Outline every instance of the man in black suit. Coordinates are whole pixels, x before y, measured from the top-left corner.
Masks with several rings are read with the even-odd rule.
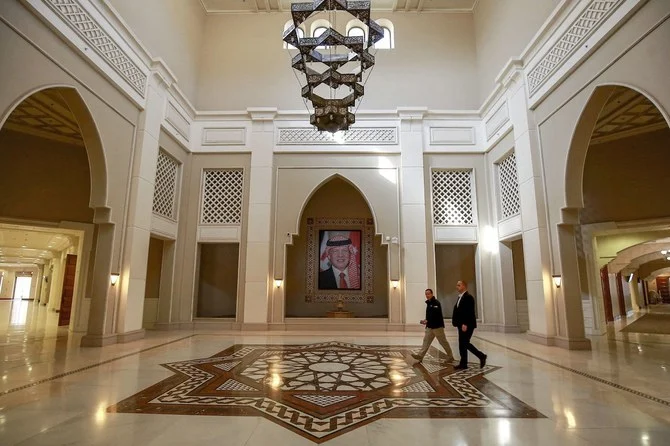
[[[470,343],[471,338],[476,327],[475,300],[473,296],[467,291],[467,283],[462,280],[457,282],[456,286],[459,296],[456,304],[453,310],[452,325],[457,328],[459,337],[459,343],[460,363],[454,369],[467,369],[467,354],[468,350],[480,359],[480,367],[485,367],[487,356]]]

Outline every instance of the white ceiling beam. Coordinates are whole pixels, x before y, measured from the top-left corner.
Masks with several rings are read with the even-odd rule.
[[[423,10],[424,6],[425,0],[419,0],[419,2],[417,8],[417,12],[421,12]]]

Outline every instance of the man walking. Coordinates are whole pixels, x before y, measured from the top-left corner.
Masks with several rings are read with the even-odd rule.
[[[454,362],[453,354],[446,338],[444,320],[440,302],[434,297],[432,289],[425,289],[426,305],[426,319],[419,322],[427,327],[425,329],[425,334],[422,347],[419,353],[413,353],[410,355],[421,363],[434,338],[437,338],[440,344],[446,352],[448,362]]]
[[[467,358],[468,350],[480,359],[480,367],[483,368],[486,363],[487,356],[471,344],[470,341],[476,326],[475,301],[473,296],[467,290],[467,283],[462,280],[457,282],[456,286],[459,296],[453,311],[452,321],[452,325],[457,328],[459,337],[459,343],[460,363],[454,369],[467,369]]]

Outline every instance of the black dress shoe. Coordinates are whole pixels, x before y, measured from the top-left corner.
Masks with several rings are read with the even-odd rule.
[[[487,358],[487,355],[484,354],[482,358],[480,360],[480,367],[483,368],[485,367]]]
[[[467,365],[464,365],[460,364],[456,366],[453,368],[456,370],[463,370],[468,368]]]

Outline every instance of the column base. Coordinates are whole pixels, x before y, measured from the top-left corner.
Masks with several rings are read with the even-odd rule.
[[[268,331],[268,323],[243,323],[241,326],[241,331]]]
[[[566,338],[557,336],[555,339],[555,345],[558,347],[570,350],[590,350],[592,349],[590,340],[586,338]]]
[[[516,325],[492,324],[483,324],[479,323],[477,326],[478,331],[494,332],[505,333],[522,333],[520,326]]]
[[[555,345],[555,337],[529,331],[527,331],[526,334],[527,339],[532,342],[544,345],[551,346]]]
[[[141,329],[123,333],[117,334],[117,342],[122,343],[126,343],[134,341],[141,339],[145,337],[145,329]]]
[[[81,347],[102,347],[113,344],[117,343],[117,334],[98,335],[96,334],[87,334],[82,337],[80,344]]]

